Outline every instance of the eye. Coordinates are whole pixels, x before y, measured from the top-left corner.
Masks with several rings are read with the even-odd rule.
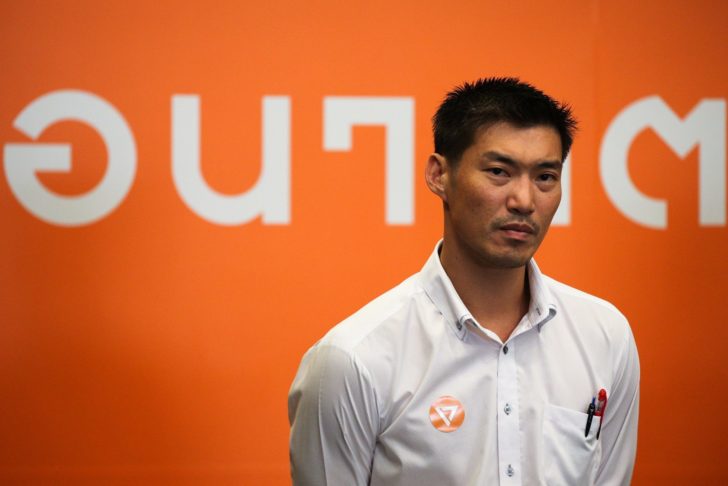
[[[495,176],[506,176],[507,174],[504,169],[503,169],[499,167],[490,167],[492,168],[487,168],[486,171],[487,172]]]
[[[543,173],[538,175],[537,180],[543,182],[554,182],[558,181],[558,175],[553,173]]]

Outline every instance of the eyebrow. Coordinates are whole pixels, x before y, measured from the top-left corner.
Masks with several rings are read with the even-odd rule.
[[[483,158],[500,162],[510,166],[515,166],[519,165],[519,161],[499,152],[490,150],[484,153],[480,156]],[[543,168],[547,168],[560,169],[563,165],[562,161],[558,160],[545,160],[538,163],[537,167]]]

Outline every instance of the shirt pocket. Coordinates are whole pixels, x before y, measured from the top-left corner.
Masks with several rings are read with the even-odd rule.
[[[594,416],[588,436],[584,437],[588,414],[546,403],[544,411],[543,424],[544,458],[544,476],[546,484],[552,486],[575,485],[584,486],[593,485],[599,464],[601,448],[595,436],[602,417]]]

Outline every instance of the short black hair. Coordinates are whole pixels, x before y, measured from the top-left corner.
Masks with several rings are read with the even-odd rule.
[[[472,145],[479,130],[500,122],[506,122],[518,127],[526,128],[543,125],[553,127],[560,135],[562,151],[562,161],[566,159],[571,147],[577,123],[568,105],[558,102],[533,86],[513,77],[491,77],[479,79],[475,82],[462,84],[448,93],[433,118],[433,128],[435,151],[446,158],[452,164],[457,164],[467,148]]]

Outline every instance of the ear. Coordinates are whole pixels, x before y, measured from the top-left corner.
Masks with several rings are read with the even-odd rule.
[[[449,169],[447,161],[442,155],[435,153],[430,155],[427,161],[425,172],[425,177],[428,188],[435,194],[442,199],[443,202],[447,202],[446,188],[448,184],[449,173]]]

